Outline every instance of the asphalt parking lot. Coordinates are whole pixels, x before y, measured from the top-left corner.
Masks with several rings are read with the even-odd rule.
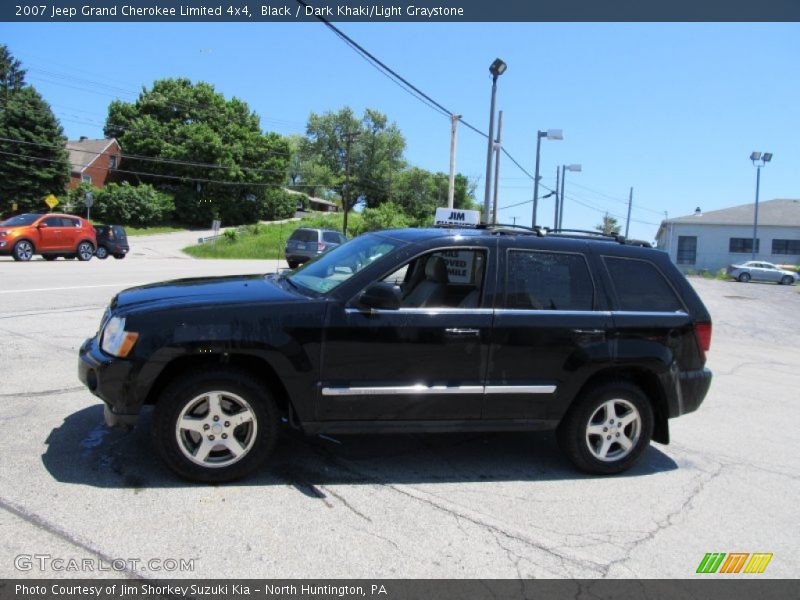
[[[775,554],[763,577],[796,577],[800,545],[797,499],[800,495],[800,468],[796,459],[800,377],[800,347],[797,341],[800,288],[692,279],[712,314],[714,327],[709,363],[716,377],[701,410],[671,422],[672,445],[653,445],[636,468],[621,476],[600,479],[577,474],[557,449],[553,434],[471,434],[305,438],[291,432],[283,437],[270,465],[245,482],[219,486],[190,485],[173,477],[150,452],[148,419],[130,433],[104,427],[101,403],[76,380],[77,349],[95,331],[106,304],[117,290],[136,284],[186,276],[262,272],[279,268],[279,261],[197,261],[178,252],[194,235],[132,238],[133,254],[124,261],[34,261],[25,265],[0,257],[0,577],[90,576],[94,573],[44,569],[18,570],[20,555],[128,561],[124,570],[102,576],[189,577],[404,577],[437,578],[595,577],[691,578],[706,552],[769,552]],[[189,572],[156,570],[168,558],[194,561]]]

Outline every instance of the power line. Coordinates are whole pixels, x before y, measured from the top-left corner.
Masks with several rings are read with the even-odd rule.
[[[237,182],[217,180],[186,176],[151,173],[98,166],[94,168],[108,172],[111,171],[118,173],[140,176],[176,180],[184,182],[208,183],[221,185],[251,187],[270,188],[287,188],[287,184],[273,184],[253,182]],[[44,157],[29,156],[24,154],[0,151],[0,155],[17,157],[29,160],[35,160],[54,163],[63,162],[56,159],[52,159]],[[296,184],[291,187],[328,187],[328,183],[322,183],[312,184]]]

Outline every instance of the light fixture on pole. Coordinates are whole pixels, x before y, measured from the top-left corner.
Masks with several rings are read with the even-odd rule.
[[[753,231],[751,260],[755,260],[757,251],[758,210],[759,204],[760,182],[760,169],[772,160],[773,154],[768,152],[763,153],[755,151],[750,154],[750,159],[757,170],[756,193],[755,199]]]
[[[543,137],[549,140],[563,140],[563,132],[559,129],[550,129],[543,131],[541,130],[537,131],[537,139],[534,180],[533,202],[532,217],[532,227],[536,227],[537,214],[538,208],[538,191],[540,176],[540,157],[541,141]]]
[[[563,227],[564,199],[565,182],[566,176],[566,171],[578,172],[582,172],[582,165],[578,164],[562,165],[561,179],[560,204],[558,229],[564,228]]]
[[[496,96],[497,82],[498,77],[504,73],[507,69],[507,64],[498,58],[490,65],[489,70],[492,76],[492,85],[488,139],[487,150],[484,207],[483,217],[485,222],[488,223],[491,208],[492,156],[494,141],[494,120]]]

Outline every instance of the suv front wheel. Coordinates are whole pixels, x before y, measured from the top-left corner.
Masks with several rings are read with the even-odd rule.
[[[594,474],[615,474],[626,470],[635,464],[649,444],[653,430],[653,412],[650,402],[638,386],[626,381],[607,381],[585,391],[572,407],[560,425],[558,431],[558,439],[560,447],[574,464],[583,471]]]
[[[246,372],[230,368],[219,368],[178,377],[165,389],[155,407],[152,434],[155,447],[163,460],[177,474],[189,480],[215,483],[229,481],[243,477],[260,466],[272,451],[277,434],[278,416],[274,401],[263,389],[263,383],[254,379]]]

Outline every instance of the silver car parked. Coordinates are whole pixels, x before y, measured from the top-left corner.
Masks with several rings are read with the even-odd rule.
[[[728,276],[744,283],[751,281],[768,281],[786,285],[791,285],[797,281],[800,277],[797,272],[781,269],[774,264],[761,261],[748,261],[742,264],[738,264],[730,265],[727,269]]]
[[[289,267],[293,269],[302,264],[330,250],[347,241],[344,235],[336,231],[324,229],[306,228],[297,228],[290,236],[285,247],[285,256]]]

